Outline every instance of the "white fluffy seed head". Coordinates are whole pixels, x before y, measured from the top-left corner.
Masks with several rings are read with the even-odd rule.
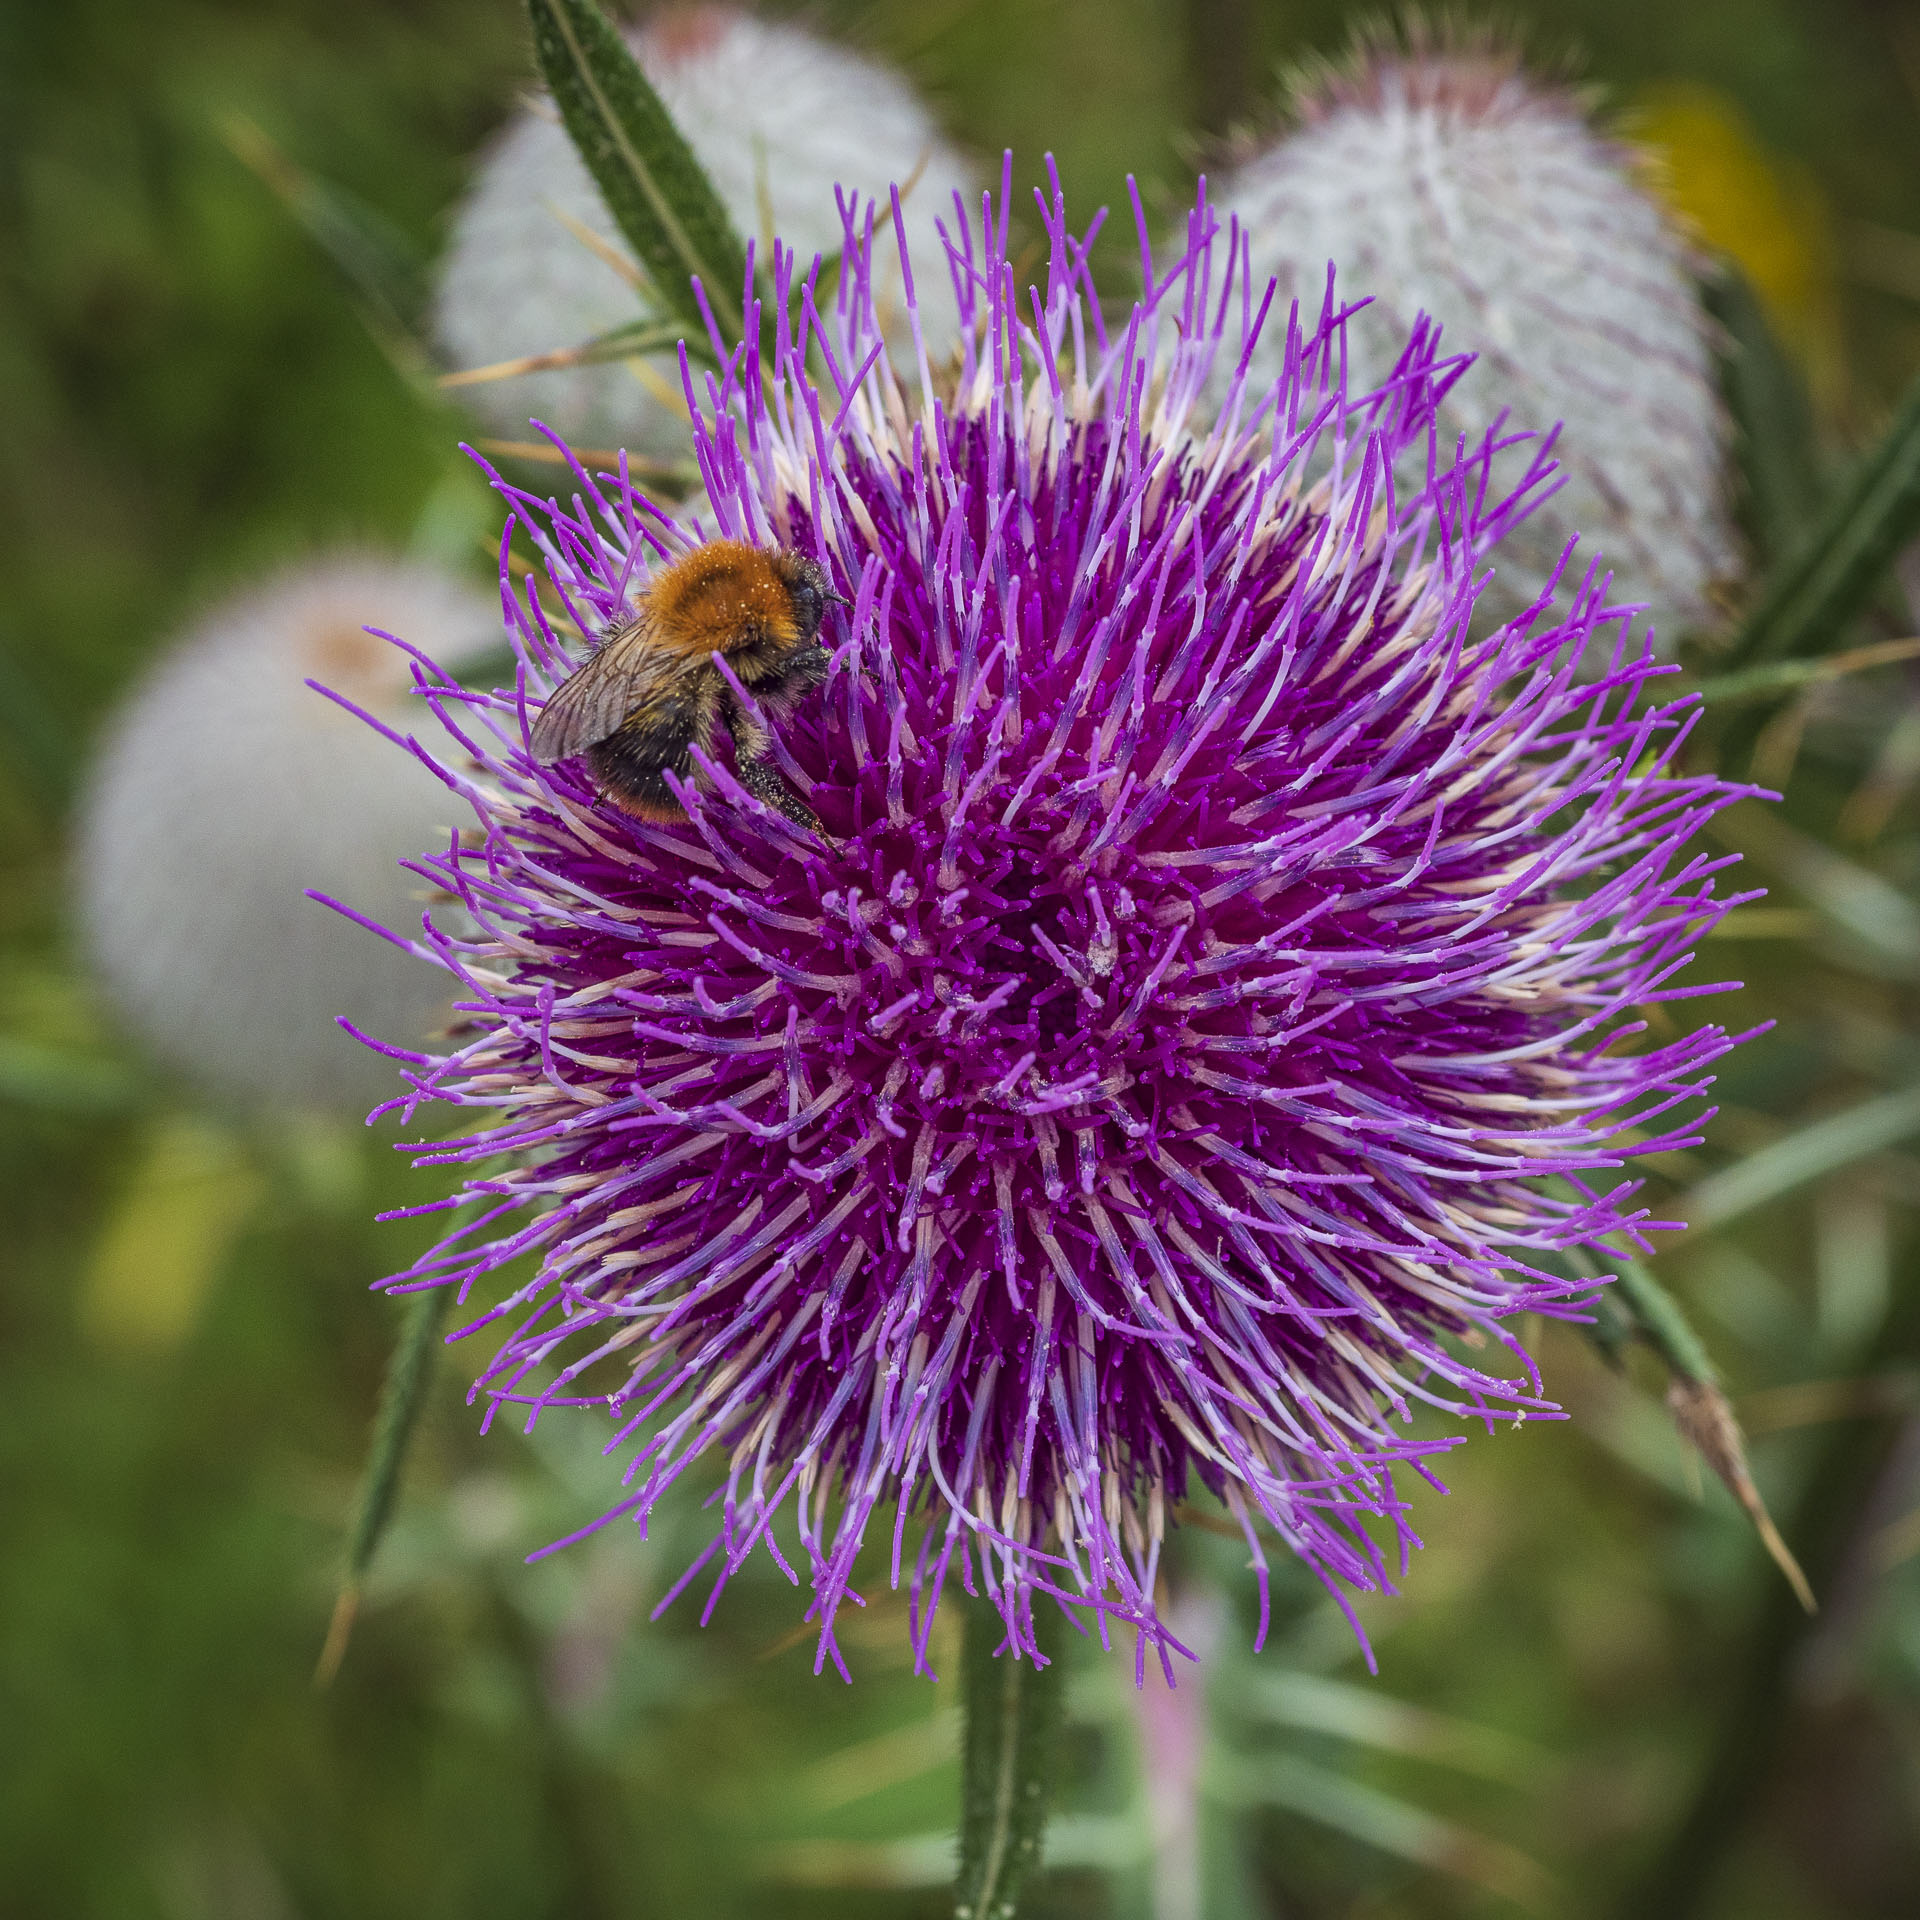
[[[1712,369],[1711,338],[1681,236],[1637,180],[1629,152],[1595,132],[1574,96],[1527,76],[1517,59],[1490,46],[1438,46],[1418,37],[1409,48],[1371,46],[1349,68],[1302,85],[1295,97],[1295,130],[1233,170],[1214,202],[1250,232],[1255,285],[1278,278],[1277,319],[1263,334],[1274,373],[1289,299],[1316,310],[1332,260],[1344,297],[1374,299],[1348,328],[1353,388],[1376,382],[1419,312],[1441,323],[1445,347],[1478,355],[1441,415],[1447,430],[1477,435],[1505,408],[1514,428],[1563,428],[1555,451],[1567,484],[1501,547],[1500,610],[1509,611],[1535,594],[1573,534],[1583,537],[1575,573],[1597,549],[1614,575],[1615,600],[1645,600],[1663,645],[1711,619],[1709,588],[1732,570],[1734,550],[1726,509],[1725,424]]]
[[[335,1016],[404,1046],[446,1027],[451,996],[443,976],[304,896],[314,887],[403,935],[419,932],[426,883],[396,865],[440,841],[465,808],[434,775],[304,683],[315,678],[458,765],[462,752],[411,687],[406,656],[361,629],[373,622],[452,666],[498,645],[501,619],[492,598],[431,567],[346,554],[301,565],[215,608],[167,650],[110,724],[81,798],[77,880],[84,941],[112,999],[160,1056],[224,1098],[283,1107],[354,1107],[400,1089],[393,1067],[342,1032]]]
[[[901,186],[909,252],[925,318],[938,325],[926,344],[939,355],[953,343],[946,256],[934,222],[952,223],[952,193],[973,191],[972,174],[907,83],[890,69],[791,25],[763,21],[729,7],[704,5],[667,10],[630,37],[636,56],[718,191],[739,230],[765,259],[769,229],[804,259],[838,254],[844,240],[835,187],[885,200],[889,185]],[[583,228],[617,256],[627,249],[548,101],[526,107],[488,151],[456,216],[437,294],[434,326],[443,353],[458,368],[474,368],[576,345],[640,316],[640,296],[615,265],[580,237]],[[676,373],[664,360],[650,383],[620,363],[551,370],[465,387],[465,398],[497,431],[524,438],[530,415],[581,442],[622,445],[652,454],[684,453],[688,431]],[[891,234],[881,233],[875,247],[876,286],[898,311],[903,286]],[[896,350],[911,339],[903,327],[894,336]]]

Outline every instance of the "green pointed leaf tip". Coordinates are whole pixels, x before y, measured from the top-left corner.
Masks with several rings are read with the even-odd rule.
[[[1000,1614],[987,1599],[967,1602],[962,1677],[965,1726],[959,1868],[953,1920],[1014,1920],[1021,1885],[1039,1860],[1050,1802],[1054,1751],[1061,1710],[1063,1621],[1044,1601],[1034,1612],[1035,1640],[1047,1666],[1038,1666],[1030,1655],[998,1652],[1007,1635]]]
[[[691,283],[698,278],[716,323],[731,345],[741,338],[746,252],[712,183],[614,26],[592,0],[528,0],[535,58],[570,137],[664,306],[687,325],[689,348],[707,344],[707,325]]]

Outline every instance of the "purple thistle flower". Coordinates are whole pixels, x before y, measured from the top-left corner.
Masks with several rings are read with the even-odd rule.
[[[1622,1159],[1687,1143],[1706,1069],[1732,1042],[1715,1026],[1630,1051],[1693,946],[1727,908],[1690,836],[1743,790],[1676,770],[1683,706],[1634,705],[1655,667],[1589,566],[1577,587],[1484,635],[1471,622],[1493,547],[1552,483],[1544,453],[1507,498],[1487,481],[1500,442],[1441,444],[1434,412],[1461,369],[1422,322],[1377,392],[1343,391],[1343,311],[1273,313],[1238,230],[1195,208],[1184,254],[1163,273],[1140,230],[1145,295],[1111,328],[1054,186],[1044,284],[1023,290],[1006,253],[1011,164],[1000,189],[947,231],[963,344],[952,370],[896,381],[873,307],[874,214],[843,207],[849,246],[829,311],[777,254],[777,305],[718,375],[685,378],[718,534],[814,554],[853,604],[828,618],[831,679],[780,731],[781,768],[822,819],[818,837],[747,794],[722,757],[698,757],[684,824],[644,824],[600,801],[577,761],[542,769],[526,750],[538,702],[578,660],[554,613],[594,635],[629,611],[652,566],[714,530],[678,525],[625,481],[585,472],[564,506],[495,480],[547,575],[501,582],[523,669],[513,692],[480,696],[419,676],[477,764],[441,768],[480,826],[417,869],[465,903],[464,938],[424,923],[415,949],[453,972],[471,1035],[446,1056],[403,1055],[414,1091],[481,1124],[418,1150],[423,1165],[461,1164],[473,1217],[389,1286],[505,1289],[472,1324],[504,1336],[476,1391],[501,1404],[598,1409],[639,1525],[683,1475],[714,1462],[716,1535],[662,1606],[710,1567],[712,1600],[757,1546],[811,1590],[823,1661],[872,1528],[871,1579],[908,1584],[918,1660],[949,1576],[990,1593],[1022,1650],[1041,1594],[1173,1645],[1152,1600],[1162,1541],[1179,1502],[1204,1487],[1243,1527],[1264,1590],[1271,1535],[1341,1588],[1388,1588],[1415,1541],[1393,1478],[1458,1442],[1406,1431],[1416,1405],[1492,1422],[1554,1411],[1504,1322],[1520,1311],[1576,1316],[1589,1295],[1550,1256],[1646,1224]],[[1285,334],[1282,375],[1256,386],[1246,372],[1262,331]],[[1575,667],[1608,634],[1612,666],[1587,684]]]

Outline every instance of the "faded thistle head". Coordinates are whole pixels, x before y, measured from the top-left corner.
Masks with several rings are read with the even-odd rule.
[[[1541,432],[1557,427],[1558,490],[1502,546],[1490,608],[1506,616],[1533,599],[1576,534],[1614,570],[1616,600],[1645,602],[1662,651],[1713,619],[1712,588],[1735,570],[1727,506],[1726,425],[1693,261],[1676,225],[1647,188],[1631,149],[1595,129],[1585,101],[1564,85],[1533,75],[1497,36],[1423,28],[1416,20],[1402,32],[1365,34],[1346,63],[1318,68],[1295,81],[1285,136],[1248,146],[1219,194],[1220,213],[1236,216],[1250,237],[1255,275],[1277,275],[1281,299],[1316,299],[1331,261],[1350,297],[1370,296],[1346,332],[1350,380],[1365,387],[1385,378],[1418,316],[1442,325],[1450,349],[1477,357],[1441,405],[1442,441],[1483,435],[1500,421]],[[1278,335],[1268,334],[1254,364],[1261,379],[1280,372]],[[1494,468],[1502,488],[1516,484],[1528,456],[1516,453]]]

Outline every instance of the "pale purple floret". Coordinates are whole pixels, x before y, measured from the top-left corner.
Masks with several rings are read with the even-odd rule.
[[[1657,670],[1592,567],[1566,604],[1481,635],[1469,622],[1493,546],[1552,483],[1544,451],[1516,497],[1489,497],[1489,448],[1435,444],[1434,407],[1461,367],[1420,327],[1379,392],[1343,394],[1341,311],[1267,313],[1239,233],[1194,210],[1185,255],[1161,274],[1141,233],[1147,295],[1110,331],[1058,194],[1042,202],[1044,283],[1023,288],[1006,254],[1010,180],[949,230],[964,346],[958,370],[896,381],[867,292],[873,221],[847,209],[848,257],[830,308],[787,332],[788,258],[751,350],[687,384],[715,532],[817,554],[854,605],[829,617],[830,682],[779,729],[785,774],[824,822],[817,838],[753,799],[716,763],[683,825],[644,825],[598,800],[582,765],[535,766],[527,723],[579,654],[553,616],[595,635],[632,605],[652,563],[697,539],[624,481],[584,471],[564,506],[496,480],[551,584],[501,572],[520,685],[485,697],[421,676],[479,761],[442,770],[479,827],[418,869],[465,904],[465,938],[424,926],[416,946],[457,974],[471,1035],[445,1056],[404,1056],[415,1092],[488,1123],[418,1157],[464,1165],[478,1214],[390,1286],[473,1289],[527,1254],[539,1264],[473,1323],[505,1337],[477,1392],[502,1402],[597,1409],[639,1523],[690,1468],[718,1488],[713,1593],[759,1544],[811,1591],[825,1660],[872,1520],[881,1520],[861,1582],[909,1582],[919,1660],[947,1577],[990,1591],[1023,1649],[1042,1593],[1169,1640],[1153,1608],[1157,1558],[1177,1504],[1210,1493],[1244,1529],[1257,1566],[1275,1536],[1340,1589],[1386,1587],[1414,1540],[1391,1476],[1456,1442],[1405,1428],[1417,1403],[1492,1421],[1553,1410],[1506,1320],[1580,1310],[1553,1253],[1645,1225],[1623,1158],[1687,1143],[1725,1032],[1707,1026],[1644,1045],[1641,1009],[1692,991],[1675,977],[1726,907],[1690,838],[1742,790],[1673,770],[1686,712],[1636,700]],[[1257,391],[1243,377],[1256,328],[1286,332],[1284,376]]]

